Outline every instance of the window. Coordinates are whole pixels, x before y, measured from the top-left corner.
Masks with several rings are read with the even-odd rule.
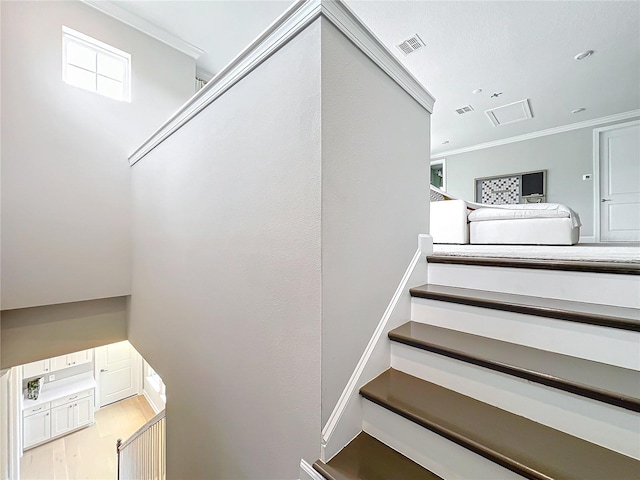
[[[130,70],[131,58],[129,54],[73,30],[63,25],[63,79],[67,84],[87,90],[121,101],[130,101]]]

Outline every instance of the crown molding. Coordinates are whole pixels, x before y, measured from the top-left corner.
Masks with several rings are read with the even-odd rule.
[[[204,51],[174,35],[126,10],[107,0],[80,0],[85,4],[94,8],[114,18],[179,51],[197,60],[204,52]]]
[[[430,159],[434,160],[450,156],[494,147],[527,140],[549,135],[566,132],[583,128],[587,128],[612,122],[616,122],[626,120],[633,118],[640,117],[640,109],[584,121],[551,128],[498,140],[447,151],[432,155]]]
[[[319,17],[324,17],[340,30],[357,47],[375,63],[426,110],[432,113],[434,98],[406,69],[380,41],[341,0],[300,0],[295,3],[243,51],[217,74],[144,142],[129,158],[130,165],[134,165],[163,141],[270,57]]]
[[[349,7],[340,0],[322,2],[322,14],[388,75],[430,113],[432,113],[435,101],[433,96],[402,64],[377,37],[355,14]]]

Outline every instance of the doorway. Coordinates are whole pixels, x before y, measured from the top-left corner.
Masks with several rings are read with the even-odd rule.
[[[430,184],[446,192],[447,185],[446,180],[446,159],[438,159],[430,162]]]
[[[98,407],[101,408],[107,405],[140,393],[141,389],[142,368],[141,357],[127,340],[120,342],[95,348],[95,370],[97,390],[96,394]]]
[[[597,242],[640,242],[640,120],[594,130],[594,170],[596,177],[594,184],[595,231]]]

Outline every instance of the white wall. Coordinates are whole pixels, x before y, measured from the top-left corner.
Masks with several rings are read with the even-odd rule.
[[[2,149],[2,310],[130,294],[130,176],[127,156],[167,117],[193,93],[194,60],[80,2],[2,2]],[[132,57],[132,103],[118,102],[65,84],[61,77],[61,28],[62,24],[130,53]]]
[[[418,234],[428,232],[428,205],[430,116],[425,110],[333,26],[326,21],[322,36],[322,257],[323,264],[322,343],[322,423],[326,422],[394,293],[417,248]]]
[[[1,342],[0,368],[5,368],[87,349],[120,341],[127,339],[127,297],[115,297],[103,299],[10,310],[1,312],[2,335]]]
[[[593,173],[593,129],[604,125],[574,130],[461,154],[447,156],[447,191],[454,196],[474,201],[474,178],[547,169],[547,202],[565,203],[579,214],[582,222],[581,236],[594,236],[593,224],[594,220],[593,203],[593,180],[583,181],[582,174]]]
[[[320,240],[320,25],[317,21],[132,167],[133,193],[133,289],[128,338],[143,357],[151,363],[167,385],[167,478],[247,478],[298,479],[300,458],[316,459],[320,453],[320,323],[321,289]]]

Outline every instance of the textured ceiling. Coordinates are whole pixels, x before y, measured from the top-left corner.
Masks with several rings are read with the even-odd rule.
[[[432,155],[505,138],[633,110],[640,109],[640,1],[362,1],[346,0],[347,4],[435,97],[436,101],[432,122]],[[294,2],[286,1],[113,1],[119,6],[149,21],[205,51],[197,63],[201,70],[216,73],[244,48]],[[485,110],[529,98],[534,119],[494,128],[485,114]],[[394,46],[416,33],[424,40],[426,47],[406,57]],[[594,49],[594,55],[582,61],[573,60],[575,53]],[[459,116],[454,110],[470,103],[475,111]],[[586,108],[582,113],[571,114],[575,108]],[[473,95],[472,90],[482,88],[482,93]]]

